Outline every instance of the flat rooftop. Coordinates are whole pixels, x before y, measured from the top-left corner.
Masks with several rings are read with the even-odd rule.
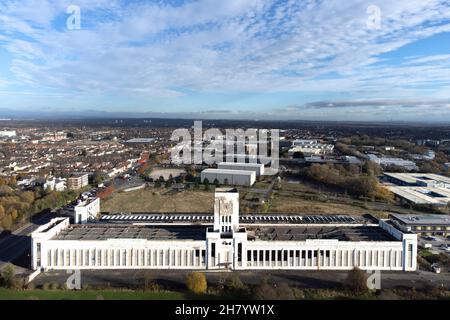
[[[199,226],[158,226],[138,225],[100,224],[87,224],[85,225],[71,225],[52,238],[51,240],[79,240],[90,241],[114,239],[130,239],[165,240],[206,240],[206,228]]]
[[[427,187],[413,187],[391,186],[386,187],[392,192],[398,196],[416,204],[423,204],[446,205],[450,200],[450,189],[443,188]]]
[[[378,222],[363,216],[335,215],[309,215],[287,214],[271,214],[250,215],[241,215],[238,221],[242,224],[332,224],[377,224]],[[121,223],[125,222],[148,223],[201,223],[212,224],[214,216],[210,213],[193,213],[188,212],[184,213],[158,213],[136,214],[112,214],[102,215],[100,221],[112,223],[116,222]],[[225,189],[226,192],[230,189]]]
[[[250,176],[255,174],[255,172],[254,171],[242,170],[223,169],[206,169],[201,172],[202,173],[220,174],[239,175],[243,175]]]
[[[385,172],[384,175],[404,182],[406,183],[413,184],[417,182],[418,180],[421,181],[433,181],[448,184],[450,184],[450,178],[446,177],[442,175],[426,173],[389,173]]]
[[[241,167],[258,168],[260,168],[264,166],[263,164],[253,163],[249,163],[231,162],[222,162],[217,164],[219,165],[217,166],[224,166]]]
[[[135,138],[125,141],[127,143],[151,143],[156,140],[153,138]]]
[[[249,237],[252,237],[256,240],[271,241],[304,241],[308,239],[321,239],[345,241],[398,241],[398,240],[379,227],[371,226],[293,226],[275,226],[271,227],[267,226],[260,226],[256,227],[247,227],[247,231],[249,232]]]
[[[428,215],[406,215],[394,214],[390,214],[390,216],[399,221],[407,225],[435,225],[450,226],[450,215],[426,214]]]

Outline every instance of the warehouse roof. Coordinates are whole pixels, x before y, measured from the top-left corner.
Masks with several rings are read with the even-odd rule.
[[[205,240],[206,228],[199,226],[159,226],[139,225],[93,224],[88,224],[84,225],[71,225],[67,228],[62,230],[59,234],[52,238],[52,240],[90,240],[127,239],[167,240]]]
[[[421,181],[432,181],[450,184],[450,178],[446,177],[442,175],[425,173],[386,173],[385,171],[384,175],[404,182],[410,184],[414,184]]]
[[[256,168],[254,167],[260,168],[264,166],[264,164],[254,163],[249,163],[231,162],[222,162],[217,165],[219,166],[228,166],[239,167],[243,167]]]
[[[289,226],[283,226],[267,227],[260,226],[247,228],[250,234],[254,234],[254,237],[259,240],[272,241],[303,241],[309,239],[321,239],[347,241],[397,241],[397,239],[393,237],[388,233],[379,227],[371,226],[297,226],[293,227]]]
[[[393,186],[389,186],[388,189],[392,192],[398,196],[416,204],[423,204],[446,205],[450,200],[450,189],[441,188],[425,187],[407,187]]]
[[[391,214],[390,216],[399,221],[407,225],[433,225],[450,226],[450,215],[427,214],[425,215],[409,215]]]
[[[222,169],[206,169],[201,172],[203,173],[220,174],[239,175],[246,175],[248,176],[255,175],[255,171],[241,170]]]

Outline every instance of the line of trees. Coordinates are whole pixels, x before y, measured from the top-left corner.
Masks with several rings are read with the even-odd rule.
[[[23,223],[28,220],[32,216],[40,212],[47,210],[51,210],[65,205],[78,197],[78,192],[70,190],[60,192],[43,190],[42,188],[37,188],[33,191],[28,191],[16,190],[10,185],[2,185],[0,188],[0,227],[5,230],[11,230],[14,225],[17,224]]]
[[[362,173],[358,166],[351,165],[347,167],[339,165],[327,164],[314,164],[304,170],[303,174],[312,179],[325,184],[338,187],[344,189],[349,194],[356,197],[360,197],[375,198],[387,200],[393,200],[393,195],[388,190],[381,186],[376,176],[379,173],[380,169],[369,163],[362,167]]]

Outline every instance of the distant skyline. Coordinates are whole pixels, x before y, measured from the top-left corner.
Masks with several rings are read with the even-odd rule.
[[[163,116],[214,119],[309,120],[450,122],[450,2],[446,0],[348,0],[276,0],[203,0],[129,1],[107,0],[90,1],[36,0],[0,1],[0,119],[9,113],[4,110],[22,113],[100,114],[104,112],[159,115]]]

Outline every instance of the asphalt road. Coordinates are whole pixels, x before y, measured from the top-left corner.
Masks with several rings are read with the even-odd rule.
[[[51,213],[45,213],[33,218],[32,222],[27,224],[10,234],[5,236],[0,239],[0,269],[7,263],[13,263],[25,269],[29,267],[27,264],[26,259],[20,259],[25,255],[29,254],[31,246],[31,241],[30,234],[41,225],[47,223],[55,215]],[[24,270],[16,270],[19,272]]]
[[[145,271],[131,270],[115,270],[103,271],[83,270],[81,273],[81,284],[86,284],[98,286],[109,286],[117,288],[124,287],[138,287],[142,285],[145,273],[149,275],[160,284],[168,288],[177,289],[184,288],[185,277],[188,271],[160,270],[149,270]],[[258,284],[265,277],[276,283],[286,282],[292,286],[300,288],[341,288],[345,282],[348,272],[323,271],[235,271],[244,283],[251,284]],[[408,288],[425,289],[433,287],[443,287],[450,290],[450,273],[435,274],[430,272],[421,271],[412,273],[398,272],[381,272],[381,288]],[[50,271],[40,274],[33,282],[38,286],[44,283],[54,283],[65,284],[70,274],[65,271]],[[228,272],[206,272],[207,279],[210,284],[216,284],[231,274]]]

